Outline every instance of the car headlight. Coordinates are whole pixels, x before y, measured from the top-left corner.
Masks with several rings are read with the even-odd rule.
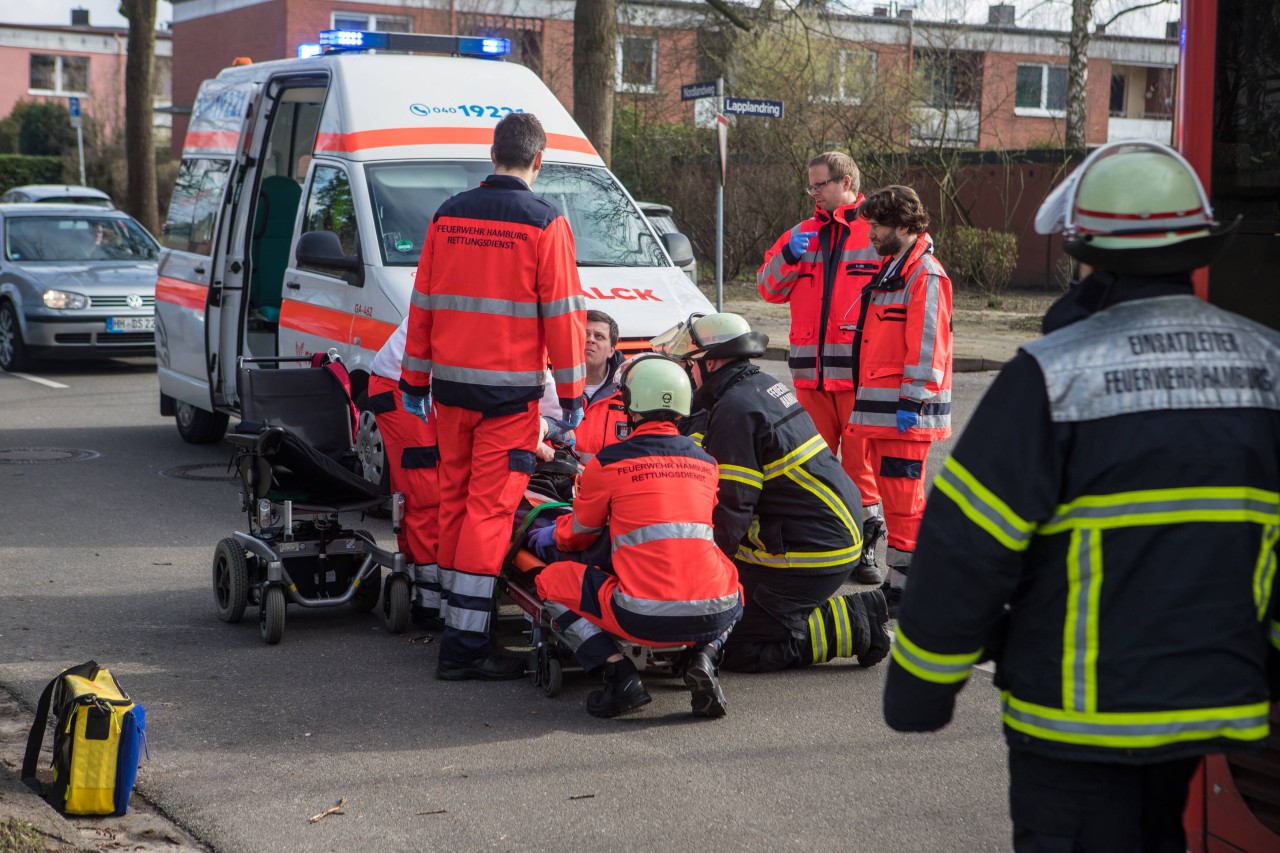
[[[89,301],[87,297],[81,294],[66,292],[58,290],[47,290],[42,297],[43,303],[50,309],[83,309],[89,306]]]

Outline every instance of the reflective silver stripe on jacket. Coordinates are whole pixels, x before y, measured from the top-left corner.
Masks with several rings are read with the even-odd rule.
[[[1052,420],[1059,423],[1095,420],[1138,412],[1184,409],[1262,408],[1280,411],[1280,333],[1186,294],[1121,302],[1022,347],[1036,360],[1045,378]]]
[[[512,300],[449,294],[432,294],[429,299],[430,310],[443,310],[469,313],[492,314],[528,319],[536,318],[539,314],[539,304]]]
[[[713,530],[710,525],[688,522],[669,522],[646,525],[613,537],[612,546],[614,550],[624,547],[641,545],[650,542],[669,539],[698,540],[714,541]]]
[[[718,614],[733,610],[740,603],[738,593],[716,598],[687,601],[670,601],[638,598],[615,590],[612,598],[615,605],[631,613],[649,616],[674,617],[697,617]]]
[[[571,516],[571,529],[572,533],[580,535],[593,534],[598,534],[605,528],[601,527],[591,527],[581,524],[578,520],[575,512]]]
[[[429,295],[420,291],[415,288],[411,293],[411,305],[424,310],[430,310],[431,304]]]
[[[933,367],[938,328],[941,277],[946,275],[941,266],[932,254],[926,253],[921,257],[920,262],[908,283],[907,291],[911,289],[921,275],[927,276],[924,292],[923,321],[921,336],[919,344],[919,360],[916,364],[904,366],[904,379],[940,382],[944,379],[944,371]],[[918,400],[914,394],[908,393],[905,395]]]
[[[572,296],[539,304],[541,317],[550,317],[573,313],[586,310],[586,302],[584,296]]]
[[[900,388],[881,388],[868,386],[864,384],[857,389],[855,407],[850,416],[850,423],[862,425],[896,427],[896,408],[892,411],[870,411],[858,408],[859,402],[896,403],[902,395]],[[950,389],[942,389],[936,394],[922,401],[924,405],[919,417],[917,428],[947,428],[951,422],[949,405],[952,401],[952,393]],[[948,407],[946,413],[936,414],[928,410],[931,404],[944,404]]]
[[[518,387],[543,386],[545,379],[545,372],[541,370],[533,371],[511,371],[456,367],[451,365],[435,364],[432,369],[433,379],[480,385],[500,387]],[[405,365],[415,370],[410,364],[411,359],[405,358]]]
[[[571,368],[556,369],[552,371],[553,380],[558,384],[569,384],[586,377],[586,370],[585,363],[581,363]]]
[[[433,364],[431,360],[406,355],[402,361],[402,368],[406,370],[414,371],[430,375],[433,371]]]

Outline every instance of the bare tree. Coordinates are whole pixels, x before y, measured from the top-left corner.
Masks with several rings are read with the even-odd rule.
[[[153,80],[157,10],[158,0],[121,0],[120,13],[129,20],[128,48],[125,79],[125,125],[128,180],[127,206],[131,214],[151,232],[158,233],[159,223],[153,125]]]
[[[612,146],[613,108],[616,68],[617,11],[615,0],[576,0],[574,16],[573,63],[574,116],[607,165],[611,164]]]

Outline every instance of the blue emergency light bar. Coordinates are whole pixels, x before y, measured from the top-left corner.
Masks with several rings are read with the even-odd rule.
[[[507,39],[488,37],[473,37],[331,29],[319,32],[319,43],[321,51],[325,53],[383,50],[481,57],[500,57],[511,53],[511,42]]]

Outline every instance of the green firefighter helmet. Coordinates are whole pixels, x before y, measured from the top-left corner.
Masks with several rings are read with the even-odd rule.
[[[690,414],[692,392],[688,375],[680,364],[674,360],[658,353],[645,353],[630,359],[622,368],[619,381],[624,404],[628,412],[641,417],[665,413],[686,416]]]
[[[769,340],[766,334],[752,331],[747,321],[739,315],[730,313],[695,314],[650,341],[654,350],[670,357],[684,360],[754,358],[764,355]]]
[[[1223,227],[1215,219],[1200,180],[1188,162],[1169,146],[1147,141],[1114,142],[1097,149],[1045,199],[1035,218],[1035,230],[1042,234],[1062,233],[1065,238],[1064,250],[1074,258],[1102,269],[1128,274],[1159,275],[1192,270],[1209,263],[1228,243],[1239,220]]]

